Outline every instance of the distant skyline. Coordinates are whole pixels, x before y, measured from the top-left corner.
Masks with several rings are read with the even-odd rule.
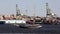
[[[41,17],[46,16],[46,1],[49,5],[49,9],[50,7],[51,11],[54,11],[52,12],[57,14],[57,16],[60,16],[60,3],[59,5],[60,1],[60,0],[0,0],[0,15],[5,15],[16,14],[16,4],[18,4],[18,6],[21,12],[22,13],[26,14],[26,8],[27,10],[27,15],[32,16],[33,16],[34,8],[35,6],[35,15],[38,16],[43,16]]]

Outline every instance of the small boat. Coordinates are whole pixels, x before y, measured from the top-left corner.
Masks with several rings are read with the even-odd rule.
[[[21,28],[41,28],[43,26],[39,24],[30,25],[32,24],[25,24],[18,26]]]
[[[35,24],[35,21],[34,20],[30,20],[30,23],[22,24],[21,23],[19,27],[22,28],[41,28],[43,26],[39,24]]]

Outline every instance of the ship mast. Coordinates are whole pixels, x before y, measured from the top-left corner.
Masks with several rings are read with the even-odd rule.
[[[36,3],[34,3],[34,10],[33,15],[35,18],[36,14]]]
[[[28,15],[28,6],[26,6],[25,13],[26,11],[26,15]]]
[[[26,11],[26,15],[28,14],[27,11],[28,12],[27,8],[25,11]]]
[[[33,14],[35,18],[35,11],[36,13],[35,9],[35,5],[34,8],[34,14]]]

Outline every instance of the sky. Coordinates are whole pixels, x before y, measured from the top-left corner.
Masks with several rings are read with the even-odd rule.
[[[0,15],[5,15],[16,14],[16,5],[17,3],[20,10],[20,12],[27,15],[32,16],[34,15],[34,11],[35,12],[35,16],[39,16],[43,17],[46,16],[46,3],[50,4],[49,5],[49,8],[52,10],[50,11],[54,13],[58,15],[56,16],[60,16],[60,3],[59,5],[60,1],[60,0],[0,0]],[[26,12],[27,9],[27,14]]]

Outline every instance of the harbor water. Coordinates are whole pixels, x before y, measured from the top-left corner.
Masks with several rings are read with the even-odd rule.
[[[60,34],[60,25],[55,25],[43,24],[39,24],[43,27],[39,28],[21,28],[11,24],[0,24],[0,33],[34,33],[47,34]]]

